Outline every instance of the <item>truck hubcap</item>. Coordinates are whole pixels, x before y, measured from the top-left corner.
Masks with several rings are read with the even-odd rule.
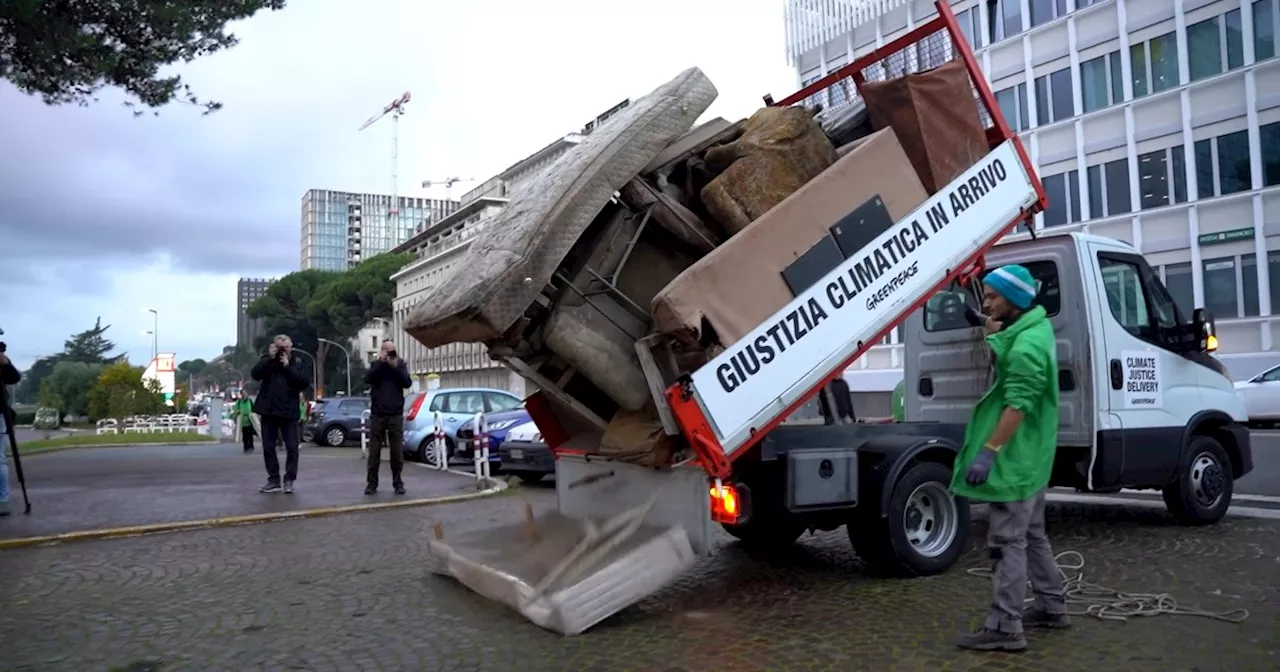
[[[903,522],[906,538],[917,554],[926,557],[935,557],[944,553],[954,542],[957,533],[958,513],[955,502],[942,484],[934,482],[918,485],[908,498],[903,517]]]
[[[1225,475],[1222,467],[1210,453],[1202,453],[1193,460],[1190,475],[1191,487],[1198,503],[1207,508],[1211,508],[1218,503],[1224,492],[1225,486]]]

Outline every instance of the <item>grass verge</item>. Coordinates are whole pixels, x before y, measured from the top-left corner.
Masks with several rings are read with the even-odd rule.
[[[213,438],[207,435],[190,433],[172,432],[174,433],[136,434],[81,434],[24,442],[18,447],[22,454],[35,453],[71,448],[110,445],[158,445],[174,443],[203,442],[214,442]]]

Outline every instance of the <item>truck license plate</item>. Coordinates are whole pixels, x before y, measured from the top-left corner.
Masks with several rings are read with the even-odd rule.
[[[519,449],[511,449],[509,452],[511,459],[523,459],[523,451]]]

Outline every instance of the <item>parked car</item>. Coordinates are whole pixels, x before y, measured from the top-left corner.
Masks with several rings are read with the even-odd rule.
[[[343,397],[318,398],[314,402],[302,429],[302,441],[314,441],[317,446],[340,446],[349,440],[358,440],[360,435],[361,417],[364,411],[369,410],[371,401],[369,397]]]
[[[526,483],[533,484],[540,482],[544,476],[555,473],[555,459],[553,451],[542,440],[541,433],[532,421],[513,427],[509,430],[498,451],[504,473],[513,474]]]
[[[435,432],[434,420],[436,412],[440,412],[445,436],[447,454],[453,454],[460,426],[479,412],[498,413],[523,407],[523,399],[505,390],[486,388],[442,388],[423,392],[413,393],[406,398],[404,451],[407,457],[424,462],[432,461]]]
[[[531,422],[531,417],[523,407],[508,411],[486,415],[486,422],[489,441],[489,461],[495,464],[499,462],[499,449],[511,428]],[[474,417],[461,425],[456,434],[456,444],[449,456],[454,459],[473,461],[475,423]]]
[[[1280,423],[1280,364],[1261,372],[1247,380],[1237,382],[1233,385],[1245,406],[1250,425],[1255,427],[1272,426]]]

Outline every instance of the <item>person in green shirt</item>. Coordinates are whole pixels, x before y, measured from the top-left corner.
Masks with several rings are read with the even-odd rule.
[[[961,636],[959,646],[967,649],[1017,651],[1027,647],[1023,626],[1057,628],[1069,626],[1062,578],[1045,529],[1045,497],[1054,462],[1059,415],[1055,332],[1043,307],[1033,304],[1039,288],[1029,271],[1021,265],[1008,265],[991,271],[984,280],[984,310],[988,344],[994,357],[995,377],[991,388],[979,402],[965,431],[964,445],[956,459],[951,488],[955,495],[990,504],[988,550],[991,563],[994,595],[990,612],[980,630]],[[1035,596],[1035,604],[1024,611],[1025,593],[1029,579]]]
[[[252,422],[252,402],[246,390],[241,389],[238,396],[232,405],[230,416],[232,420],[238,424],[244,452],[249,453],[254,452],[254,430]]]

